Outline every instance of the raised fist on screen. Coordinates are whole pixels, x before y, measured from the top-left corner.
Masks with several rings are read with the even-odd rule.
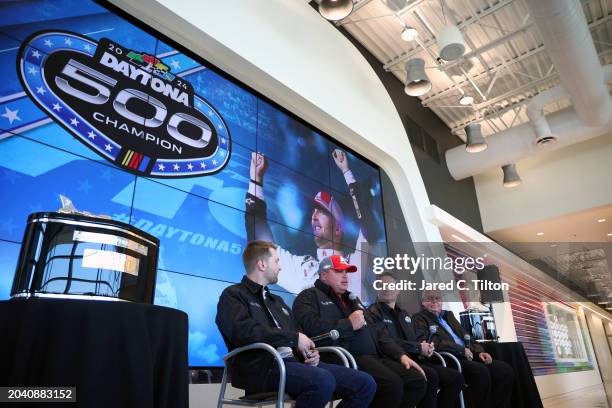
[[[267,160],[263,154],[258,152],[254,152],[251,154],[250,173],[250,178],[256,182],[262,183],[265,172],[268,168],[268,164]]]
[[[340,170],[344,173],[349,170],[348,159],[346,154],[343,150],[339,149],[335,149],[332,153],[332,156],[336,164]]]

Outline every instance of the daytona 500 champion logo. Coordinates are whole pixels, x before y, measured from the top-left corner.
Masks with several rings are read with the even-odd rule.
[[[231,150],[231,138],[224,120],[211,105],[195,93],[190,83],[172,73],[170,68],[157,57],[126,48],[104,37],[98,43],[81,35],[60,31],[38,32],[24,42],[18,55],[18,71],[25,90],[36,103],[53,119],[69,131],[79,140],[94,151],[125,170],[141,175],[163,178],[192,177],[215,173],[227,164]]]

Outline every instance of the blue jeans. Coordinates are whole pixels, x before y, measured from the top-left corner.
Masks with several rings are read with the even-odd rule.
[[[286,381],[285,392],[296,400],[295,408],[324,408],[327,403],[335,397],[343,400],[337,407],[344,408],[364,408],[368,407],[376,391],[376,384],[374,380],[369,374],[339,365],[320,362],[318,366],[312,366],[299,362],[292,358],[284,359],[286,370]],[[279,371],[275,364],[268,377],[267,391],[278,391]]]

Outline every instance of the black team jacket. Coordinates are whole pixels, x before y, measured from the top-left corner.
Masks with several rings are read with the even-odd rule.
[[[330,345],[344,347],[354,355],[374,355],[380,357],[387,357],[398,361],[402,355],[406,354],[388,334],[383,324],[374,321],[366,310],[364,314],[367,325],[354,332],[348,316],[360,307],[349,299],[350,292],[346,292],[342,295],[343,303],[330,287],[317,279],[313,287],[303,290],[293,302],[293,312],[296,320],[305,334],[311,337],[321,334],[328,333],[334,329],[339,331],[340,339],[333,341],[329,339],[317,342],[317,346]]]
[[[411,354],[421,354],[421,346],[410,315],[402,309],[396,304],[395,308],[391,309],[388,305],[382,302],[378,302],[370,305],[369,310],[375,320],[385,325],[390,337],[394,338],[406,353]]]
[[[239,347],[258,342],[266,343],[274,347],[290,347],[294,349],[294,354],[297,358],[299,354],[295,350],[298,344],[298,331],[289,308],[280,297],[272,294],[265,288],[249,279],[245,275],[240,283],[227,287],[221,295],[217,307],[216,323],[229,351]],[[271,368],[275,363],[272,355],[264,350],[254,350],[240,353],[229,361],[229,371],[233,386],[245,390],[247,394],[262,392]],[[262,290],[265,290],[268,301],[264,304]],[[280,328],[275,324],[274,319],[279,323]],[[274,315],[273,319],[270,313]]]
[[[465,358],[464,349],[454,341],[452,337],[440,324],[436,315],[424,309],[412,316],[416,329],[419,334],[418,341],[426,340],[429,334],[429,326],[434,325],[438,326],[437,332],[433,335],[432,340],[434,344],[436,351],[445,351],[450,352],[458,357]],[[452,312],[443,310],[442,313],[444,318],[457,336],[463,341],[465,333],[462,327]],[[475,356],[484,351],[483,347],[476,342],[471,341],[470,349]]]

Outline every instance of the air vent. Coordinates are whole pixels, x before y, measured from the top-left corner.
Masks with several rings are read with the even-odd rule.
[[[539,146],[543,146],[553,144],[557,142],[557,138],[554,136],[550,135],[548,136],[542,137],[536,140],[536,144]]]

